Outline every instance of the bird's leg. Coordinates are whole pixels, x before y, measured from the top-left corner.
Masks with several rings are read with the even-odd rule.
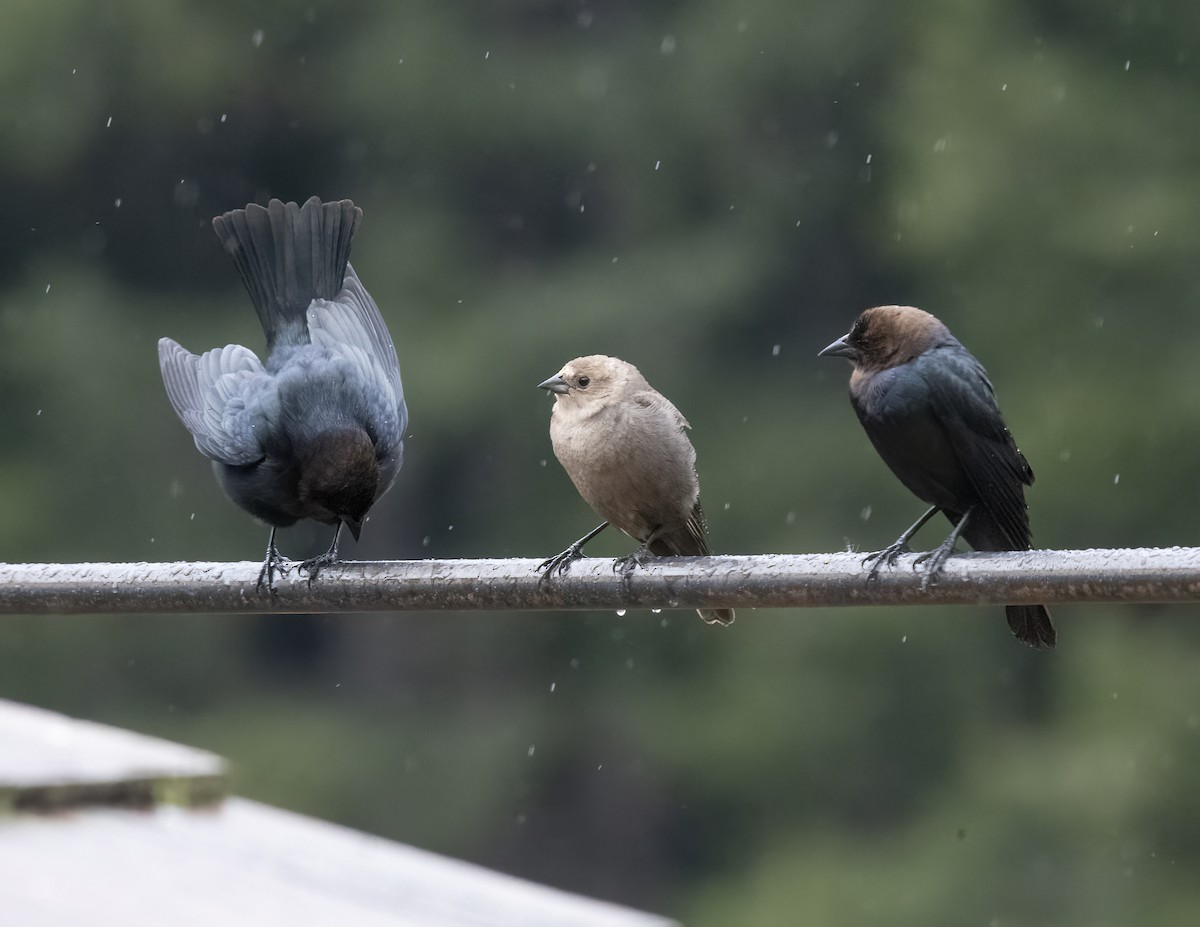
[[[922,590],[926,589],[931,583],[936,582],[936,576],[941,570],[946,560],[951,556],[956,543],[967,523],[973,510],[973,506],[966,510],[945,541],[936,549],[919,555],[914,562],[914,569],[922,563],[928,561],[929,565],[925,569],[922,581]]]
[[[542,582],[554,575],[560,575],[568,571],[574,561],[583,557],[582,547],[608,526],[607,520],[558,554],[544,561],[536,568],[536,572],[546,571],[542,579]]]
[[[310,588],[323,568],[338,561],[338,547],[341,529],[343,524],[340,520],[336,526],[332,543],[326,552],[301,562],[297,568],[308,573],[308,584]]]
[[[276,528],[272,526],[270,531],[268,547],[265,558],[256,583],[256,590],[260,595],[265,584],[269,596],[273,601],[277,595],[274,578],[276,572],[285,573],[289,568],[289,561],[278,552],[275,543]]]
[[[884,549],[869,554],[861,560],[864,565],[870,562],[874,562],[868,574],[868,582],[876,579],[880,568],[886,564],[890,569],[899,555],[910,552],[908,543],[914,534],[932,518],[939,510],[939,506],[932,506],[910,527],[893,543]]]

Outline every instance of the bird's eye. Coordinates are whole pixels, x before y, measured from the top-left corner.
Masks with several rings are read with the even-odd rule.
[[[587,388],[590,383],[590,378],[586,376],[580,376],[577,382],[579,388]]]

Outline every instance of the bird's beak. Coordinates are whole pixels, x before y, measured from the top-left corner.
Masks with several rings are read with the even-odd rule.
[[[538,388],[545,389],[556,394],[563,394],[567,393],[569,389],[568,385],[558,373],[538,385]]]
[[[820,351],[817,356],[839,356],[853,359],[858,354],[857,350],[848,343],[846,339],[849,336],[843,336],[830,344]]]
[[[342,518],[343,524],[348,528],[356,542],[358,541],[362,527],[363,521],[346,516]]]

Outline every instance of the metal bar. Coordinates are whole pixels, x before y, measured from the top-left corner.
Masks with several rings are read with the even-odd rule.
[[[584,558],[574,563],[565,575],[546,580],[536,570],[539,559],[505,559],[345,562],[326,568],[312,586],[293,569],[280,578],[275,600],[255,591],[258,562],[202,563],[0,564],[0,614],[159,613],[303,613],[456,610],[573,610],[824,607],[875,605],[1050,604],[1071,602],[1175,603],[1200,602],[1200,548],[970,553],[951,557],[935,584],[922,591],[922,574],[913,569],[913,555],[905,555],[868,585],[860,553],[662,558],[634,570],[624,584],[607,558]]]

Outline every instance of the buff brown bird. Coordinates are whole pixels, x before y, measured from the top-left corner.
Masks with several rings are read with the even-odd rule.
[[[675,406],[652,387],[633,364],[605,355],[592,355],[571,360],[558,373],[538,385],[556,395],[550,429],[553,451],[584,500],[606,521],[539,567],[551,575],[563,572],[582,554],[582,547],[610,524],[641,543],[640,549],[613,564],[624,573],[655,556],[709,556],[705,518],[700,503],[695,451],[685,432],[690,426]],[[726,609],[701,609],[697,611],[706,622],[728,625],[734,620],[734,611]]]

